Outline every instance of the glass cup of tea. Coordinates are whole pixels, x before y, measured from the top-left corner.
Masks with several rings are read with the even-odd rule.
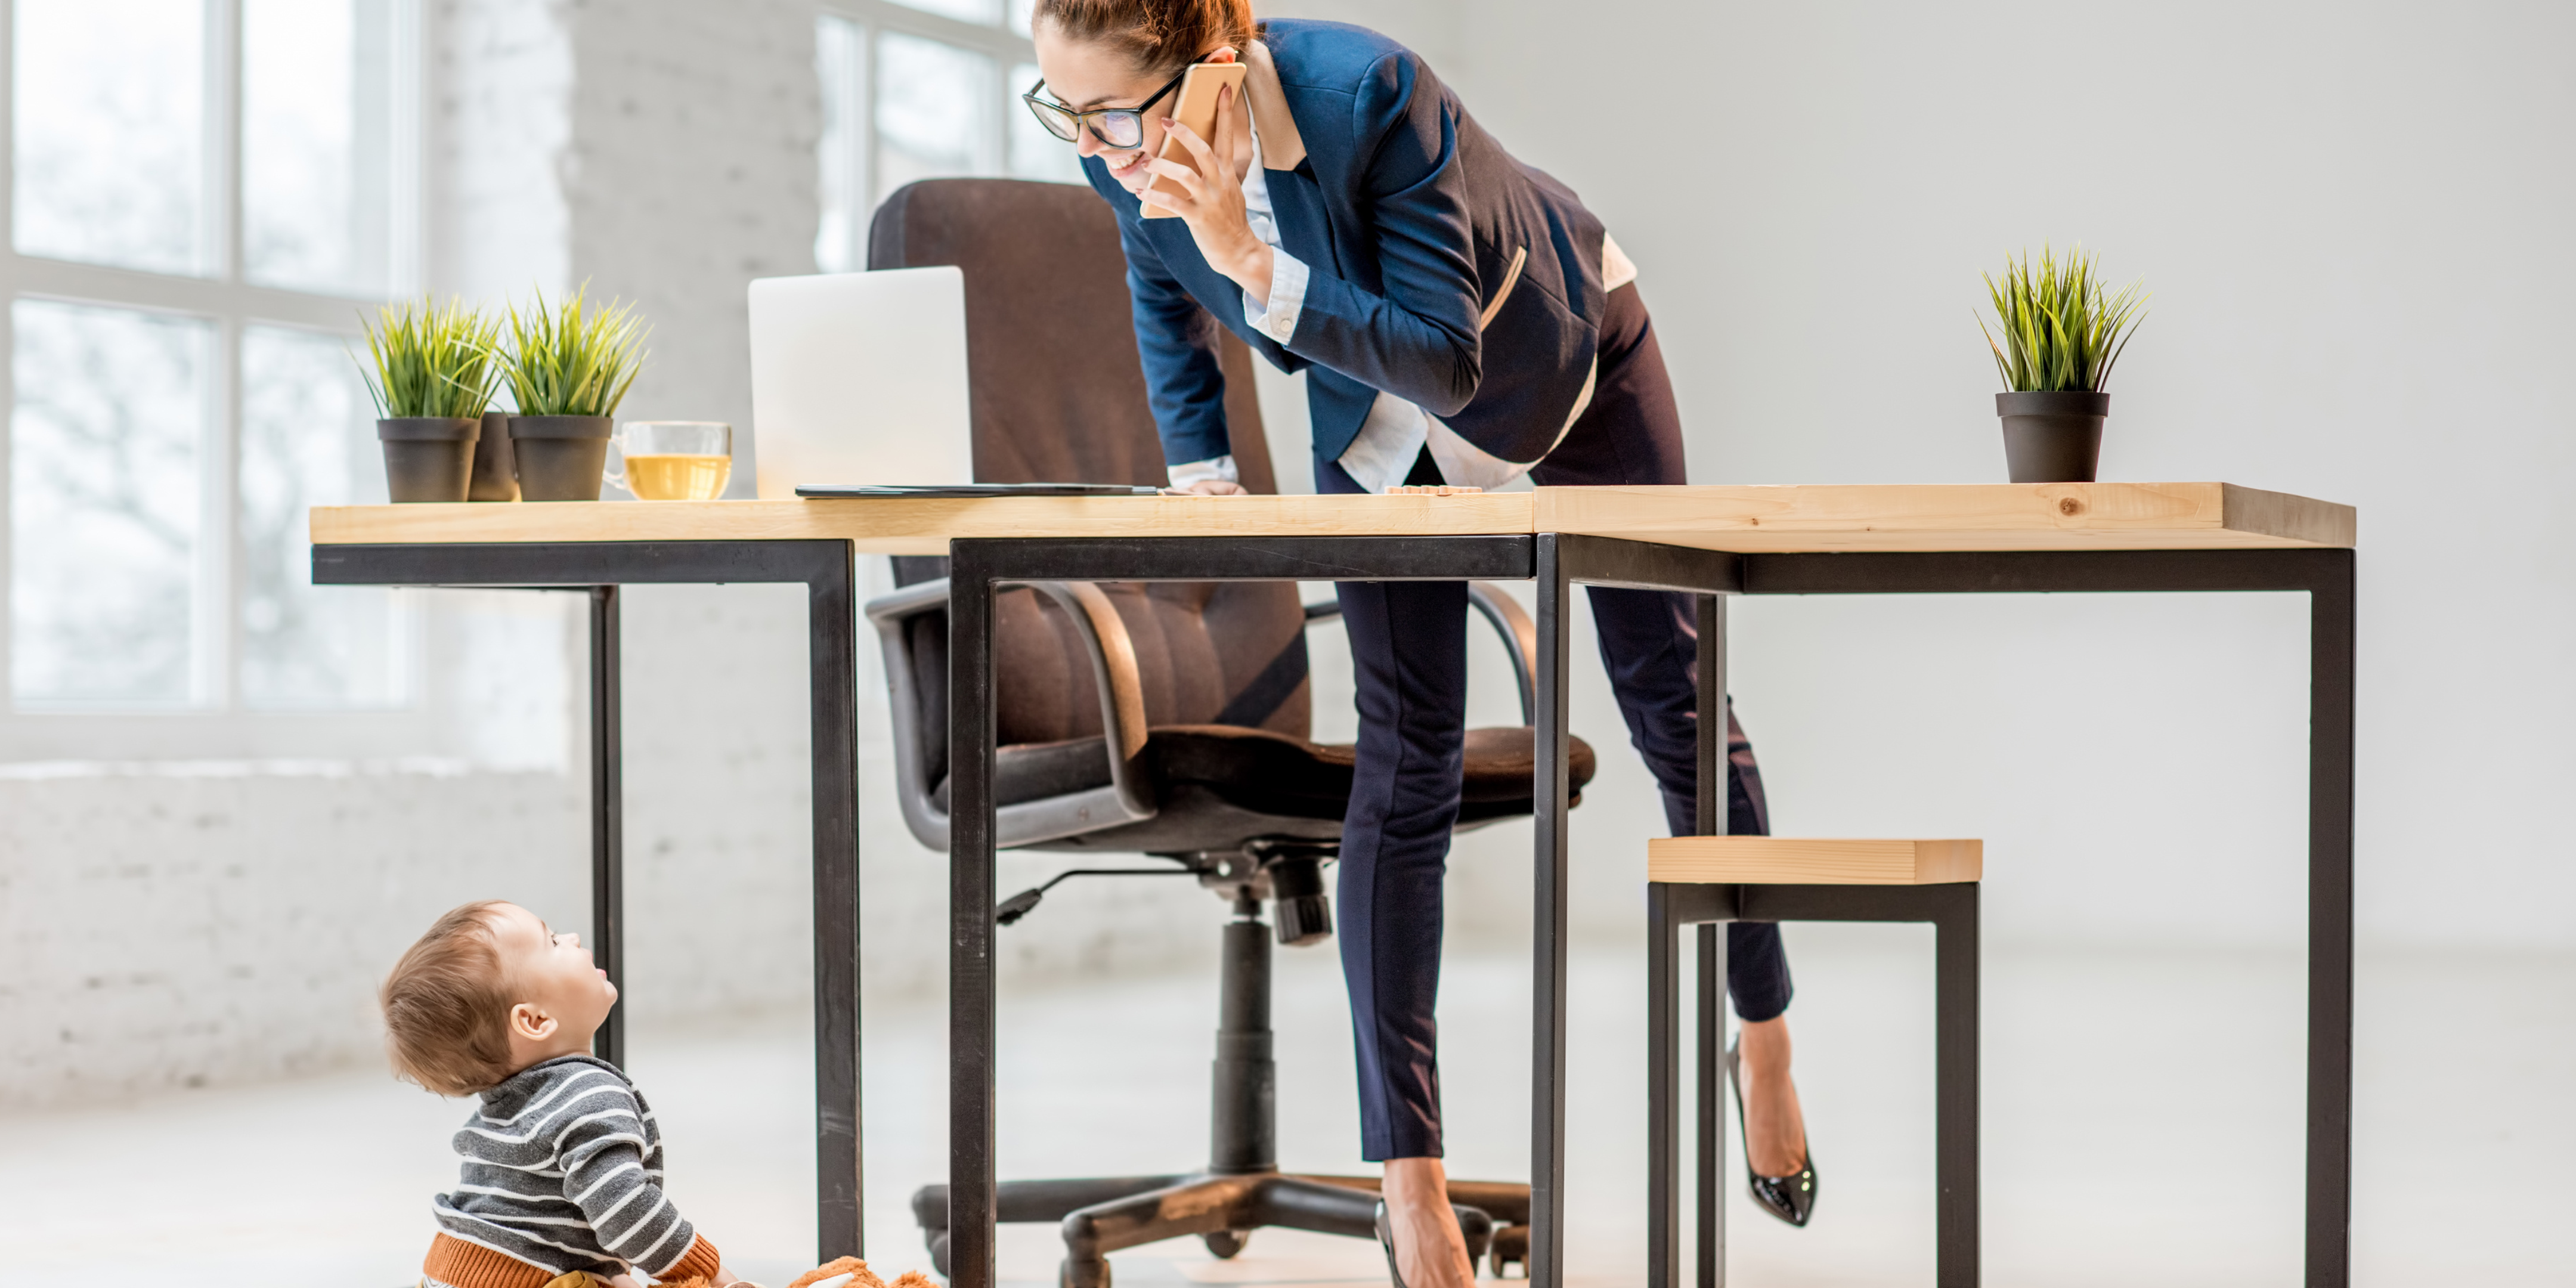
[[[729,481],[731,468],[731,427],[727,423],[687,421],[639,421],[622,423],[614,438],[623,458],[623,469],[607,477],[642,500],[708,501],[720,497]]]

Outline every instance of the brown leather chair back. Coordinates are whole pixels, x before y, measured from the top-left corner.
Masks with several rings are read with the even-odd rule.
[[[1161,485],[1167,480],[1138,356],[1115,216],[1094,192],[1083,186],[998,179],[941,179],[907,184],[879,206],[870,230],[870,269],[956,264],[965,278],[973,467],[978,482],[1075,482]],[[1105,587],[1135,641],[1150,725],[1239,724],[1305,738],[1311,729],[1302,607],[1294,583],[1116,583]],[[1102,732],[1095,680],[1076,629],[1047,598],[1022,589],[997,596],[995,634],[999,743],[1005,747],[1096,737]],[[1253,493],[1275,492],[1247,347],[1220,329],[1230,443],[1243,483]],[[913,650],[927,726],[945,731],[945,639],[916,638]],[[945,776],[945,732],[931,751],[935,778]],[[925,617],[916,632],[945,631]]]
[[[869,269],[957,265],[965,278],[974,477],[979,482],[1081,482],[1162,486],[1167,479],[1137,351],[1115,214],[1085,186],[1002,179],[940,179],[909,184],[888,197],[875,214],[870,231]],[[1275,492],[1247,346],[1221,329],[1230,440],[1245,487],[1255,493]]]

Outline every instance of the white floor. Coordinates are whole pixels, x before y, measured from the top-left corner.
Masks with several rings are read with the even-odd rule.
[[[2016,1285],[2291,1285],[2299,1280],[2301,978],[2294,956],[1988,951],[1984,1109],[1986,1283]],[[464,1109],[373,1074],[199,1092],[127,1106],[0,1119],[0,1245],[7,1283],[187,1282],[194,1288],[389,1288],[410,1283],[429,1232],[426,1198],[454,1177],[443,1139]],[[2569,1219],[2576,1199],[2576,960],[2425,955],[2364,960],[2354,1243],[2358,1284],[2576,1285]],[[1761,1218],[1730,1185],[1734,1282],[1758,1285],[1911,1285],[1931,1282],[1930,937],[1916,928],[1793,927],[1800,1075],[1824,1186],[1816,1224],[1798,1232]],[[1211,981],[1193,977],[1121,981],[1007,999],[1002,1127],[1004,1175],[1114,1174],[1186,1169],[1203,1150]],[[811,1264],[810,1055],[802,1023],[781,1016],[727,1032],[639,1033],[632,1066],[667,1127],[676,1200],[742,1271],[777,1285]],[[1575,964],[1570,1262],[1578,1285],[1642,1282],[1642,962],[1632,955],[1586,951]],[[1525,1176],[1527,976],[1515,956],[1452,957],[1443,1010],[1444,1076],[1457,1175]],[[939,1011],[916,1006],[867,1016],[868,1244],[880,1269],[928,1268],[903,1199],[945,1169]],[[1329,949],[1280,956],[1282,1162],[1303,1171],[1356,1169],[1355,1114],[1337,964]],[[1383,1283],[1373,1244],[1266,1230],[1231,1264],[1179,1242],[1118,1254],[1121,1285]],[[1002,1247],[1008,1280],[1052,1282],[1052,1230],[1009,1226]]]

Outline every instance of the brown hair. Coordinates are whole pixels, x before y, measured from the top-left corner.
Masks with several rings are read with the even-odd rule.
[[[1166,76],[1218,47],[1230,45],[1241,51],[1258,32],[1250,0],[1036,0],[1032,23],[1052,23],[1066,36],[1079,41],[1105,44],[1128,57],[1142,73]]]
[[[400,959],[380,991],[390,1059],[398,1076],[442,1095],[463,1096],[489,1089],[513,1074],[506,1019],[512,1004],[489,916],[502,901],[481,901],[457,907],[442,916]]]

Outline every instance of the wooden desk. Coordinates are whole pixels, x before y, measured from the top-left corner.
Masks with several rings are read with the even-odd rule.
[[[1718,709],[1725,691],[1725,602],[1733,594],[2278,591],[2311,596],[2310,926],[2307,1283],[2348,1282],[2354,511],[2350,507],[2215,483],[1594,488],[1444,497],[1190,497],[376,506],[313,511],[316,583],[583,588],[592,597],[594,891],[605,963],[618,970],[617,586],[637,582],[800,581],[807,585],[813,650],[820,1254],[859,1252],[854,559],[858,552],[952,556],[951,1272],[958,1288],[992,1288],[994,1104],[992,597],[997,584],[1037,580],[1535,580],[1539,628],[1531,1283],[1548,1288],[1563,1282],[1568,600],[1574,584],[1613,584],[1694,593],[1699,599],[1702,710]],[[1978,1242],[1974,1210],[1940,1228],[1943,1288],[1976,1283]],[[1678,1282],[1679,1213],[1654,1212],[1651,1285]],[[1699,818],[1723,828],[1714,724],[1702,726]]]
[[[2226,484],[2095,484],[1734,486],[1562,488],[1452,496],[1065,497],[674,502],[622,504],[433,504],[316,508],[310,520],[314,544],[842,540],[864,553],[942,555],[955,538],[1170,538],[1579,534],[1732,552],[2262,549],[2354,545],[2352,508]]]

